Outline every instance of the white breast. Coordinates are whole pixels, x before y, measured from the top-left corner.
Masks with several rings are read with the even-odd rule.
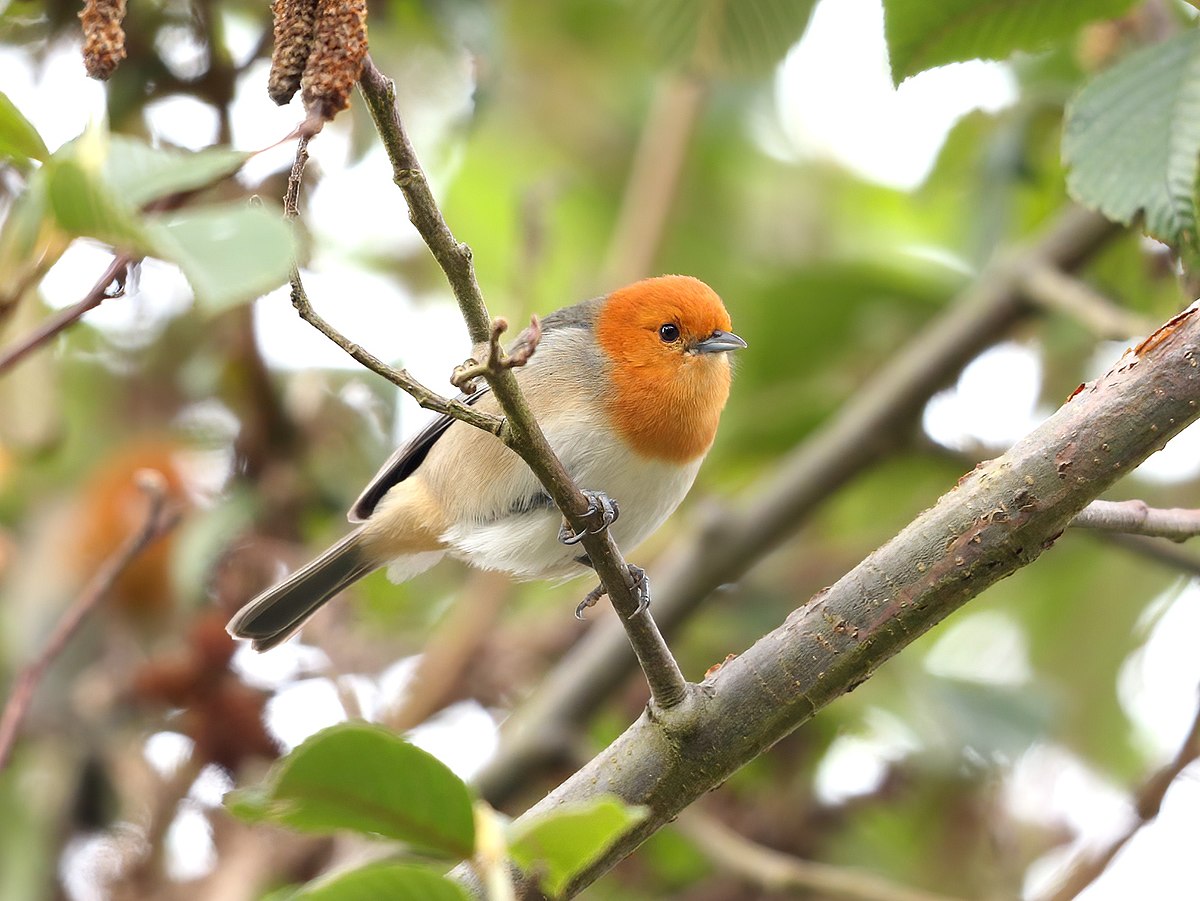
[[[581,489],[603,492],[618,503],[621,515],[612,528],[613,536],[626,554],[657,529],[684,498],[695,479],[701,460],[680,466],[637,456],[606,426],[592,421],[578,421],[547,430],[547,439]],[[562,578],[581,572],[577,559],[583,552],[581,545],[566,546],[557,539],[562,517],[556,508],[539,509],[485,523],[461,523],[450,528],[441,538],[451,547],[450,554],[478,567],[505,571],[524,578]]]

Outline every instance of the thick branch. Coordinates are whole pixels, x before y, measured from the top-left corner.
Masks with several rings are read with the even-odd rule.
[[[1097,854],[1092,855],[1082,854],[1073,862],[1061,883],[1054,891],[1045,895],[1043,901],[1070,901],[1075,898],[1100,877],[1115,857],[1142,828],[1156,818],[1169,788],[1191,764],[1200,758],[1200,708],[1198,708],[1189,732],[1175,756],[1167,765],[1152,775],[1134,796],[1136,819],[1128,829]]]
[[[577,534],[586,533],[581,543],[616,609],[647,678],[654,703],[665,710],[680,702],[688,690],[681,673],[652,617],[642,609],[629,569],[608,530],[595,534],[588,533],[590,505],[553,452],[520,391],[512,369],[489,366],[484,375],[507,419],[499,437],[525,460]],[[391,161],[395,180],[405,196],[413,223],[447,277],[474,342],[481,345],[491,339],[492,325],[475,276],[470,249],[456,240],[444,220],[398,114],[392,83],[379,71],[368,56],[359,85]]]
[[[1200,535],[1200,509],[1167,508],[1152,508],[1142,500],[1115,501],[1095,500],[1070,523],[1075,527],[1164,538],[1179,542]]]
[[[1200,308],[1199,304],[1172,320],[998,459],[982,463],[900,533],[836,583],[793,612],[782,625],[707,678],[679,712],[666,722],[645,714],[609,747],[522,816],[530,819],[566,803],[585,801],[607,792],[646,808],[649,814],[574,880],[562,897],[577,894],[698,797],[814,715],[818,710],[865,681],[880,665],[987,587],[1030,563],[1049,549],[1083,507],[1200,416]],[[525,885],[526,897],[536,897],[535,888]]]
[[[101,565],[83,591],[62,616],[38,657],[23,670],[16,680],[0,720],[0,772],[6,766],[22,722],[29,709],[38,685],[49,668],[87,617],[100,603],[124,570],[150,543],[174,526],[178,512],[166,507],[166,484],[160,473],[147,470],[140,474],[139,486],[148,497],[148,511],[142,526],[127,537],[119,549]]]
[[[748,503],[715,517],[694,542],[682,547],[661,568],[654,604],[655,617],[667,634],[719,585],[735,582],[751,567],[794,532],[819,503],[906,441],[926,402],[968,362],[1034,310],[1024,296],[1027,274],[1046,264],[1065,271],[1074,270],[1118,233],[1118,228],[1096,213],[1072,206],[1034,244],[1006,255],[984,270],[974,284],[947,305],[947,309],[861,387],[830,422],[785,459],[779,469],[750,489]],[[617,689],[632,665],[620,627],[610,622],[599,622],[508,721],[499,753],[476,780],[482,795],[497,804],[560,749],[562,736],[569,734]]]

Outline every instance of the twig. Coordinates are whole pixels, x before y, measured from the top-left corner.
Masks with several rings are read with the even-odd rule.
[[[455,369],[451,378],[451,384],[469,394],[477,390],[476,378],[498,375],[502,370],[525,366],[540,343],[542,332],[540,322],[535,314],[531,319],[530,326],[520,334],[511,352],[505,352],[499,340],[509,327],[506,319],[498,317],[492,321],[487,356],[482,363],[471,358]]]
[[[1078,514],[1071,524],[1074,527],[1117,532],[1169,539],[1176,542],[1183,542],[1200,534],[1200,509],[1170,508],[1152,508],[1143,501],[1135,499],[1121,502],[1096,500]]]
[[[654,620],[644,608],[635,581],[608,529],[594,535],[588,531],[590,504],[555,455],[524,398],[511,369],[501,368],[483,372],[507,419],[499,437],[523,458],[553,499],[576,534],[583,534],[582,545],[606,590],[646,675],[654,705],[664,712],[680,704],[690,691]],[[455,239],[436,203],[396,108],[393,84],[377,69],[368,55],[359,84],[392,164],[394,179],[406,197],[412,221],[446,275],[475,344],[492,340],[493,328],[475,276],[470,249]]]
[[[1022,281],[1022,290],[1028,299],[1043,308],[1070,316],[1082,324],[1100,338],[1120,340],[1149,333],[1154,327],[1154,323],[1121,307],[1078,278],[1051,264],[1043,264],[1032,267]]]
[[[414,398],[421,407],[443,414],[450,415],[492,434],[499,434],[504,423],[501,418],[476,409],[457,399],[444,398],[415,379],[404,369],[393,368],[344,336],[314,310],[304,288],[298,268],[293,265],[290,278],[292,304],[302,319],[314,327],[364,367],[386,379]],[[298,144],[296,158],[291,171],[284,200],[285,216],[292,221],[298,217],[298,197],[306,162],[308,137],[300,137]]]
[[[1167,765],[1152,775],[1134,795],[1136,819],[1123,833],[1097,854],[1089,855],[1082,853],[1073,861],[1062,881],[1057,888],[1043,896],[1043,901],[1071,901],[1099,878],[1123,847],[1145,826],[1157,817],[1169,788],[1188,766],[1200,758],[1200,707],[1198,707],[1188,734],[1175,756]]]
[[[769,892],[789,891],[807,896],[811,894],[848,901],[954,901],[946,896],[898,885],[868,872],[833,866],[803,859],[768,848],[747,839],[714,818],[692,808],[682,813],[676,822],[677,829],[697,845],[700,851],[719,868]]]
[[[178,518],[178,511],[168,506],[165,480],[161,474],[152,470],[143,470],[138,476],[138,487],[147,495],[148,508],[145,520],[139,529],[127,537],[121,547],[101,565],[83,591],[62,616],[38,657],[22,671],[16,680],[0,720],[0,772],[7,765],[21,724],[28,711],[37,687],[47,671],[83,622],[104,598],[122,572],[149,544],[172,528]]]
[[[129,268],[137,259],[128,253],[120,253],[112,261],[88,293],[82,300],[50,317],[31,333],[0,352],[0,376],[28,354],[42,345],[106,300],[123,296]],[[116,281],[117,289],[110,294],[108,287]]]
[[[986,268],[971,286],[947,304],[945,311],[885,364],[842,407],[836,416],[747,491],[744,504],[713,516],[694,541],[678,546],[661,566],[654,604],[655,618],[666,632],[679,625],[716,587],[733,582],[793,533],[821,502],[904,443],[929,398],[974,357],[1033,311],[1020,287],[1029,268],[1048,263],[1066,271],[1076,268],[1121,230],[1096,213],[1071,206],[1031,246],[1009,253]],[[633,664],[619,625],[601,620],[506,722],[500,749],[476,780],[477,789],[492,803],[499,803],[560,749],[556,736],[578,732],[583,721],[613,694]]]

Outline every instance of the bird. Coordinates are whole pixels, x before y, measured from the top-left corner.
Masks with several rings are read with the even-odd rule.
[[[541,339],[525,365],[512,371],[551,447],[598,515],[597,530],[608,526],[620,547],[631,549],[654,532],[685,498],[714,439],[732,384],[730,352],[745,348],[719,295],[703,281],[683,274],[649,278],[551,313],[541,321]],[[436,419],[392,455],[358,497],[347,516],[355,528],[312,561],[248,602],[226,626],[233,637],[251,639],[256,650],[265,651],[288,639],[322,605],[358,579],[385,565],[393,582],[404,582],[448,556],[482,569],[504,571],[517,578],[562,580],[587,571],[591,564],[545,490],[522,459],[494,435],[446,415]],[[500,412],[495,398],[486,387],[462,398],[483,411]]]

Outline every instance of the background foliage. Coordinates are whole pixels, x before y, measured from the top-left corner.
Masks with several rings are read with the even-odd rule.
[[[435,760],[401,741],[362,753],[384,730],[358,725],[323,734],[264,778],[270,760],[334,718],[361,715],[417,737],[466,777],[480,764],[494,731],[588,627],[570,618],[583,583],[520,585],[446,565],[399,588],[376,574],[321,617],[273,668],[234,651],[221,626],[241,601],[342,531],[344,508],[415,417],[413,403],[365,372],[280,362],[285,293],[255,297],[285,280],[293,242],[277,215],[289,158],[237,139],[238,116],[270,117],[262,58],[271,48],[266,3],[131,3],[127,58],[107,85],[107,121],[62,147],[42,138],[13,99],[0,96],[3,226],[0,236],[0,348],[44,322],[55,261],[75,267],[80,298],[104,268],[64,253],[78,236],[174,263],[189,282],[143,279],[115,304],[133,311],[123,323],[89,317],[0,376],[0,674],[16,674],[88,577],[140,520],[133,473],[161,469],[184,520],[122,576],[107,604],[54,666],[0,786],[0,897],[136,897],[259,897],[334,869],[395,853],[396,846],[343,834],[298,835],[236,820],[218,803],[223,789],[252,786],[233,809],[310,828],[348,825],[453,860],[502,829]],[[1083,278],[1122,310],[1125,333],[1061,311],[1043,310],[931,404],[887,458],[838,492],[741,583],[715,594],[671,641],[690,679],[748,645],[931,503],[971,466],[1017,436],[987,429],[1029,384],[1028,418],[1049,411],[1137,334],[1179,310],[1193,294],[1175,266],[1196,258],[1197,33],[1184,3],[885,2],[885,30],[896,84],[930,67],[978,57],[1006,59],[1016,98],[997,113],[971,112],[954,126],[928,176],[910,191],[876,183],[788,138],[781,65],[811,21],[807,2],[392,2],[371,4],[371,55],[390,77],[452,229],[470,245],[490,309],[515,321],[648,273],[692,272],[719,289],[747,342],[718,441],[685,508],[631,559],[653,562],[828,422],[895,350],[918,337],[990,260],[1036,235],[1076,198],[1167,243],[1151,245],[1134,227],[1086,263]],[[697,805],[755,841],[788,854],[871,871],[898,883],[967,899],[1035,894],[1065,849],[1102,838],[1126,816],[1127,790],[1164,759],[1186,727],[1198,672],[1182,645],[1165,640],[1197,598],[1176,567],[1087,535],[1068,535],[1054,552],[993,590]],[[466,347],[436,311],[450,303],[440,273],[413,237],[360,100],[315,142],[301,251],[316,304],[335,322],[364,306],[372,325],[353,337],[386,354],[391,331],[438,351],[424,378],[441,390]],[[718,868],[687,832],[666,830],[587,894],[589,898],[783,898],[781,893]],[[44,70],[78,64],[74,4],[11,2],[0,13],[6,52]],[[551,850],[552,839],[601,835],[629,811],[600,807],[538,833],[509,837],[514,858],[559,879],[594,849]],[[436,795],[417,824],[305,808],[302,790],[328,778],[339,805],[362,801],[402,810],[420,784]],[[388,861],[308,892],[306,898],[356,898],[431,878],[429,868]],[[570,743],[581,760],[619,732],[644,706],[644,683],[633,677]],[[213,117],[212,150],[172,152],[158,101],[187,97]],[[1132,476],[1118,488],[1160,506],[1200,506],[1197,466],[1185,460],[1164,477]],[[531,776],[504,809],[520,812],[578,763],[570,758]],[[445,664],[437,691],[404,683],[420,653]],[[372,774],[361,762],[391,756],[413,787]],[[179,211],[141,210],[158,197],[201,188]],[[1168,867],[1153,896],[1189,897]],[[1093,897],[1124,897],[1117,873]],[[1194,791],[1182,822],[1200,823]],[[169,767],[152,750],[182,748]],[[1187,704],[1149,704],[1153,690]],[[279,118],[278,141],[301,116]],[[801,87],[836,94],[836,82]]]

